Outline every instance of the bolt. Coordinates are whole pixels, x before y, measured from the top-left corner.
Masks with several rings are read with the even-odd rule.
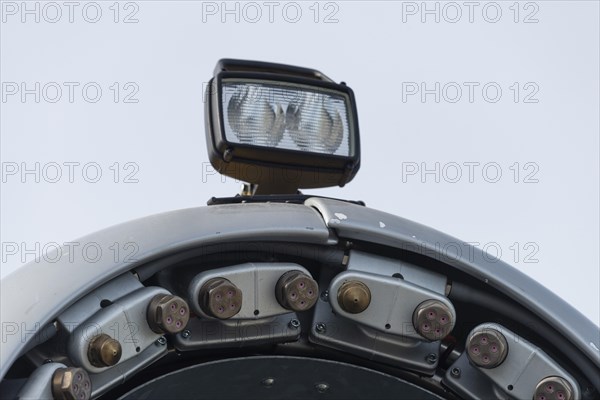
[[[368,287],[363,283],[359,281],[349,281],[343,283],[338,290],[337,299],[339,306],[345,311],[352,314],[357,314],[362,312],[367,309],[371,301],[371,293]]]
[[[424,338],[430,341],[435,341],[440,340],[447,336],[454,327],[454,312],[445,304],[441,301],[431,299],[424,302],[417,306],[413,314],[413,324],[416,331]]]
[[[437,354],[433,353],[431,353],[426,356],[426,361],[430,364],[435,364],[437,361]]]
[[[315,328],[317,333],[323,334],[326,333],[326,324],[322,323],[317,323]]]
[[[181,334],[181,335],[184,339],[188,339],[191,335],[191,333],[188,329],[184,330]]]
[[[163,336],[162,336],[158,338],[156,342],[157,342],[157,344],[161,345],[165,345],[167,342],[166,338]]]
[[[593,397],[595,390],[593,387],[589,386],[583,390],[583,397],[587,399]]]
[[[321,300],[325,302],[329,302],[329,292],[330,291],[326,290],[321,293]]]
[[[316,390],[320,393],[324,393],[329,390],[329,385],[326,383],[319,383],[315,385]]]
[[[209,280],[203,284],[200,291],[199,302],[201,309],[208,315],[220,319],[228,319],[238,314],[242,306],[242,291],[231,282],[224,278],[215,278]]]
[[[58,368],[54,373],[52,377],[52,385],[51,389],[54,399],[61,400],[86,400],[91,398],[91,381],[86,371],[81,368],[67,367],[69,368]]]
[[[275,293],[278,301],[281,306],[287,309],[295,311],[304,311],[313,307],[318,298],[319,289],[316,281],[310,276],[300,271],[288,271],[281,276],[276,285]]]
[[[453,367],[450,372],[452,377],[455,378],[459,378],[461,374],[461,372],[460,368],[456,367]]]
[[[569,400],[573,400],[573,390],[571,384],[566,380],[558,376],[551,376],[543,379],[538,383],[535,389],[534,400],[542,399]]]
[[[288,326],[292,329],[298,329],[300,326],[300,321],[296,319],[293,319],[289,322]]]
[[[147,311],[147,320],[150,327],[155,333],[164,334],[162,333],[175,334],[183,330],[189,321],[190,314],[188,304],[181,298],[177,296],[165,294],[160,294],[153,297],[149,304]]]
[[[467,355],[470,361],[476,366],[487,369],[495,368],[504,362],[508,352],[508,344],[505,337],[498,330],[490,328],[483,328],[472,332],[467,339]]]
[[[232,148],[227,148],[223,154],[223,158],[225,162],[231,162],[231,161],[233,157],[233,150]]]
[[[270,377],[263,379],[261,382],[262,385],[267,388],[271,388],[275,383],[275,379],[271,377]]]
[[[91,340],[88,350],[88,359],[92,365],[99,368],[112,366],[118,363],[122,354],[122,349],[120,343],[106,334],[100,334]]]

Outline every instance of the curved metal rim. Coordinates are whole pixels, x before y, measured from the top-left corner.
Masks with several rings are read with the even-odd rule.
[[[598,337],[598,327],[563,300],[535,281],[509,265],[499,261],[490,264],[483,251],[443,233],[397,216],[345,202],[312,197],[303,204],[257,203],[213,206],[179,210],[151,216],[117,225],[81,238],[78,243],[95,242],[107,248],[116,242],[122,243],[135,241],[139,247],[139,259],[132,264],[120,260],[116,263],[112,254],[108,254],[90,267],[81,257],[52,263],[36,260],[21,267],[1,280],[1,313],[3,325],[2,350],[0,356],[0,378],[4,375],[21,350],[32,337],[31,329],[40,329],[80,297],[109,280],[137,266],[167,254],[209,244],[230,242],[257,241],[299,242],[325,245],[332,244],[330,229],[336,230],[340,237],[363,240],[417,252],[440,259],[449,265],[498,289],[543,318],[571,341],[598,366],[600,366],[600,341]],[[439,251],[441,243],[459,244],[463,249],[462,256],[450,256]],[[17,332],[8,336],[4,324],[13,324]],[[23,288],[31,288],[29,296],[23,296]]]

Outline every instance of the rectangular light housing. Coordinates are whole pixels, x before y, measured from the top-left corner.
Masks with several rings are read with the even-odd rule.
[[[318,71],[277,64],[236,60],[220,60],[206,93],[206,106],[207,142],[211,163],[221,173],[247,182],[274,187],[278,186],[280,192],[298,189],[343,185],[351,180],[358,170],[360,163],[360,150],[355,100],[352,90],[344,84],[334,83]]]

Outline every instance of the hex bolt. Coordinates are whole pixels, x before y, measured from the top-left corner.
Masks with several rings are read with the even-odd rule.
[[[319,290],[317,282],[309,275],[301,271],[287,271],[281,276],[276,285],[275,292],[276,297],[280,305],[286,309],[298,312],[308,310],[314,306],[319,296]]]
[[[166,294],[159,294],[152,298],[147,309],[147,319],[149,327],[156,333],[163,334],[175,334],[182,331],[186,326],[189,320],[190,314],[189,307],[185,300],[177,296]]]
[[[326,324],[325,324],[321,322],[319,323],[317,323],[315,327],[316,332],[322,334],[326,333]]]
[[[371,293],[368,287],[363,283],[359,281],[347,281],[342,284],[338,290],[337,295],[337,301],[341,308],[345,311],[352,314],[357,314],[362,312],[367,309],[371,301]]]
[[[417,306],[413,314],[413,324],[416,332],[429,341],[435,341],[440,340],[447,336],[453,328],[455,323],[454,316],[454,312],[445,304],[438,300],[431,299],[424,302]]]
[[[508,344],[504,335],[497,330],[492,328],[484,328],[474,331],[470,334],[467,340],[467,355],[472,364],[481,368],[490,369],[497,367],[503,363],[508,353]]]
[[[88,359],[92,365],[99,368],[112,366],[118,363],[122,354],[122,349],[120,343],[106,334],[100,334],[92,339],[88,348]]]
[[[238,314],[242,306],[242,291],[231,282],[224,278],[213,278],[204,283],[200,289],[199,304],[203,312],[210,316],[220,319],[228,319]]]
[[[533,399],[536,400],[573,400],[573,389],[567,380],[558,376],[551,376],[543,379],[536,386]]]
[[[68,367],[66,368],[58,368],[54,373],[52,377],[51,389],[54,399],[59,400],[87,400],[91,398],[91,381],[87,372],[83,368]]]

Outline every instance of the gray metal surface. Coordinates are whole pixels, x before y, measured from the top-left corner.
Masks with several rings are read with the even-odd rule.
[[[201,288],[208,280],[216,278],[225,278],[242,290],[243,298],[241,309],[232,319],[253,319],[266,318],[291,312],[282,307],[277,300],[275,292],[276,285],[280,277],[285,273],[292,270],[300,271],[310,276],[309,272],[302,266],[292,263],[245,263],[238,265],[204,271],[199,274],[190,282],[188,294],[188,301],[191,308],[195,313],[206,318],[210,318],[201,308],[198,301]]]
[[[80,243],[79,250],[83,244],[92,243],[106,251],[93,263],[84,257],[81,251],[65,254],[55,262],[49,262],[43,258],[26,264],[0,280],[0,313],[3,322],[12,324],[19,329],[15,334],[6,335],[0,354],[0,379],[4,375],[21,350],[34,335],[24,335],[23,329],[33,330],[44,326],[74,302],[102,284],[140,264],[167,254],[203,245],[231,241],[279,241],[328,244],[329,232],[316,210],[301,205],[287,204],[237,204],[179,210],[150,216],[111,227],[84,237],[74,242]],[[129,258],[121,257],[115,258],[115,254],[109,250],[117,242],[121,247],[131,242],[137,252]],[[27,287],[27,295],[23,294]]]
[[[599,328],[566,302],[552,292],[529,277],[505,263],[493,258],[482,250],[472,246],[465,242],[438,231],[394,215],[345,202],[322,198],[310,198],[304,203],[319,211],[328,227],[334,229],[340,237],[382,244],[417,253],[442,261],[466,273],[499,290],[523,305],[554,327],[596,364],[600,368],[600,335]]]
[[[110,304],[131,293],[145,287],[134,275],[129,273],[125,273],[101,286],[84,297],[80,299],[57,317],[57,321],[63,331],[73,332],[78,326],[103,308],[100,303],[108,301]]]
[[[301,326],[293,327],[290,322],[297,319],[296,314],[289,312],[286,314],[260,320],[230,320],[222,321],[213,319],[209,320],[196,318],[191,319],[185,331],[173,337],[173,346],[182,351],[196,350],[204,348],[236,348],[271,343],[283,343],[297,340],[300,336]]]
[[[92,398],[96,398],[111,388],[124,382],[143,369],[167,354],[167,346],[156,342],[144,350],[136,357],[118,364],[113,367],[98,374],[89,374],[92,381]]]
[[[488,400],[509,400],[513,398],[492,384],[490,380],[478,369],[473,366],[469,361],[465,352],[447,369],[443,379],[443,384],[459,395],[462,399],[479,400],[483,399]]]
[[[447,280],[445,276],[436,273],[403,261],[366,253],[352,249],[349,254],[348,270],[355,270],[389,276],[400,274],[404,280],[444,295],[446,290]]]
[[[33,372],[19,393],[17,398],[20,400],[53,400],[54,398],[52,391],[52,378],[55,371],[60,368],[66,368],[65,364],[55,363],[48,363],[40,366]]]
[[[413,312],[422,302],[432,299],[440,301],[447,306],[452,313],[449,317],[453,324],[456,319],[453,305],[446,297],[430,290],[413,284],[405,280],[386,276],[358,271],[346,271],[337,275],[331,282],[329,288],[330,298],[329,302],[335,314],[339,316],[373,328],[382,332],[409,337],[420,340],[425,340],[415,329],[413,325]],[[343,283],[349,281],[359,281],[366,285],[372,294],[371,303],[363,312],[354,314],[344,311],[337,300],[336,295]]]
[[[504,335],[508,343],[508,354],[504,362],[495,368],[488,369],[480,368],[478,369],[500,388],[508,394],[518,399],[524,399],[533,398],[536,385],[543,379],[550,376],[559,376],[567,380],[573,388],[573,398],[577,400],[582,397],[576,380],[540,349],[516,334],[498,324],[482,324],[472,330],[476,331],[490,329],[495,329]]]
[[[121,343],[122,353],[119,364],[139,355],[140,352],[153,345],[161,335],[152,331],[147,322],[146,314],[148,306],[152,298],[158,294],[170,294],[167,290],[157,287],[147,287],[138,290],[116,301],[112,304],[100,310],[79,325],[71,334],[68,344],[68,351],[70,359],[78,366],[85,368],[89,373],[98,373],[115,366],[100,368],[92,365],[88,357],[88,350],[90,342],[93,338],[101,334],[105,334]]]
[[[433,400],[441,398],[424,389],[396,377],[357,366],[334,361],[296,357],[264,356],[223,360],[197,365],[162,376],[137,388],[120,398],[122,400],[144,399],[148,400],[221,399],[243,398],[248,399],[341,399],[345,400],[362,399],[394,400],[411,399]]]
[[[310,331],[309,340],[314,343],[353,354],[374,361],[401,367],[427,375],[433,375],[434,371],[437,366],[440,347],[440,342],[428,342],[406,337],[388,334],[372,328],[358,324],[352,320],[341,317],[333,313],[330,304],[321,297],[315,307],[313,323]],[[428,359],[431,354],[435,354],[435,360]],[[330,294],[329,301],[335,301]],[[327,280],[322,280],[320,284],[324,284]]]

